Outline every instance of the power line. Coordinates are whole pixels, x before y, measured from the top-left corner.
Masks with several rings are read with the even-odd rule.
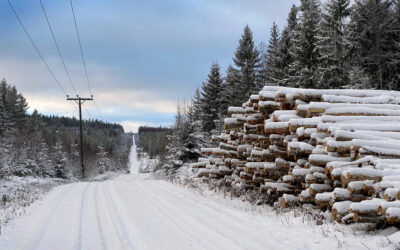
[[[81,56],[84,68],[86,78],[88,87],[89,89],[90,95],[93,96],[88,75],[85,61],[82,48],[81,41],[77,24],[73,5],[72,0],[70,0],[70,3],[74,21],[76,33],[79,45]],[[102,120],[104,120],[102,115],[98,107],[97,103],[93,100],[96,110]]]
[[[96,102],[94,100],[93,102],[94,104],[98,114],[99,114],[99,115],[101,119],[101,120],[105,120],[104,119],[98,107]]]
[[[79,112],[78,108],[73,104],[75,103],[71,103],[71,104],[73,108],[76,112]]]
[[[83,64],[86,77],[87,83],[89,90],[91,96],[93,96],[91,89],[89,80],[87,70],[82,47],[79,33],[77,24],[74,10],[72,0],[70,0],[70,3],[73,17],[75,26],[76,33],[79,45],[81,56]]]
[[[7,0],[8,3],[12,11],[18,20],[25,33],[29,39],[37,53],[45,65],[47,69],[54,79],[64,94],[67,95],[67,93],[52,71],[49,66],[44,59],[44,58],[27,30],[21,20],[15,9],[11,3],[10,0]]]
[[[68,71],[63,57],[60,50],[58,43],[56,39],[52,28],[43,4],[42,0],[40,0],[41,7],[45,17],[50,31],[54,42],[61,60],[65,71],[71,86],[76,95],[78,96],[78,95],[74,86],[71,79],[70,75]]]
[[[89,109],[84,108],[86,107],[82,105],[83,110],[87,113],[85,114],[90,118],[88,119],[94,120],[92,116],[88,110]]]

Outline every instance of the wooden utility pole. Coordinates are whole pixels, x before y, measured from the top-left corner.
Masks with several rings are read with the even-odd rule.
[[[83,154],[83,140],[82,121],[82,104],[86,101],[93,101],[93,96],[90,97],[92,98],[83,98],[78,96],[75,98],[70,98],[67,94],[67,100],[70,101],[74,101],[78,104],[79,108],[79,112],[80,128],[80,159],[81,163],[82,173],[83,178],[85,178],[85,172]]]

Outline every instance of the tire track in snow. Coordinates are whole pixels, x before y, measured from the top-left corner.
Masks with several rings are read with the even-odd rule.
[[[258,223],[252,221],[250,225],[249,222],[250,221],[244,220],[243,221],[243,217],[239,216],[238,214],[233,212],[228,209],[224,209],[219,206],[220,205],[213,203],[215,202],[207,202],[207,204],[202,203],[201,207],[211,212],[222,212],[225,214],[229,216],[229,218],[227,222],[236,221],[240,221],[242,225],[239,227],[242,227],[244,222],[245,223],[249,224],[249,226],[254,226],[254,225]],[[165,184],[168,184],[160,181],[155,182],[153,181],[148,181],[150,182],[146,182],[146,184],[155,188],[159,188],[170,194],[177,194],[174,196],[178,199],[182,198],[178,196],[181,196],[190,202],[190,203],[199,201],[195,195],[189,195],[183,191],[179,191],[175,189],[168,188]],[[258,226],[262,227],[264,226],[262,223]],[[248,211],[245,212],[248,213]]]
[[[131,240],[126,226],[122,219],[121,220],[120,214],[118,210],[114,200],[110,192],[110,183],[114,183],[112,182],[106,182],[105,185],[107,185],[106,191],[107,193],[108,199],[110,202],[115,216],[122,231],[123,237],[122,239],[125,244],[126,242],[130,249],[135,249],[134,245]]]
[[[187,229],[186,231],[180,224],[176,222],[176,219],[170,218],[172,217],[165,212],[150,199],[149,199],[144,195],[140,194],[139,192],[135,192],[135,194],[139,195],[143,201],[144,201],[159,213],[162,217],[162,218],[167,220],[184,234],[189,238],[190,238],[192,243],[196,242],[200,242],[205,239],[202,239],[193,234],[189,233]],[[126,185],[129,189],[133,190],[131,186],[127,183],[124,181],[120,183],[122,183]],[[207,249],[204,245],[201,249]],[[196,246],[199,247],[201,246]]]
[[[79,187],[76,185],[68,184],[69,188],[67,190],[63,190],[62,193],[64,194],[60,194],[60,189],[57,194],[57,197],[59,197],[55,203],[56,205],[50,209],[51,212],[49,216],[46,216],[47,219],[43,221],[41,228],[40,226],[40,231],[38,236],[34,238],[32,243],[28,243],[28,247],[22,249],[37,249],[41,242],[48,228],[48,227],[54,218],[57,212],[62,206],[61,206],[73,189],[77,189]]]
[[[218,206],[221,204],[216,203],[214,199],[208,199],[204,197],[199,200],[203,203],[201,207],[206,210],[214,214],[219,211],[223,211],[227,216],[221,216],[215,215],[215,220],[212,221],[216,227],[223,225],[229,225],[231,226],[227,229],[236,235],[238,231],[245,235],[250,233],[253,239],[247,247],[251,249],[265,249],[265,236],[271,233],[264,221],[259,219],[260,214],[254,214],[249,211],[242,211],[238,209],[239,214],[233,210],[229,211],[232,207],[225,207],[226,211],[222,209],[227,205],[221,203],[222,207]],[[182,204],[187,206],[182,206],[178,207],[183,211],[193,211],[190,209],[185,209],[185,207],[192,207],[192,204],[197,202],[197,198],[195,195],[191,195],[185,192],[181,188],[175,189],[167,187],[173,185],[163,181],[145,181],[146,187],[151,190],[150,186],[158,190],[158,186],[163,192],[157,192],[152,192],[165,199],[163,195],[164,193],[169,197],[168,201],[173,202],[177,202],[183,200]],[[196,213],[192,216],[198,217],[200,221],[203,221],[200,215]],[[278,241],[275,246],[270,245],[271,248],[276,248],[280,245]],[[292,228],[293,232],[287,232],[292,235],[297,232]],[[240,240],[241,236],[240,234],[236,236]],[[273,217],[276,219],[281,223],[280,219]],[[173,196],[169,194],[178,194]],[[243,213],[246,217],[241,216]],[[234,235],[230,237],[235,237]]]
[[[143,194],[148,194],[148,197],[153,197],[153,199],[145,198],[146,199],[150,202],[165,216],[175,221],[177,219],[173,219],[169,214],[164,212],[160,207],[159,205],[154,205],[154,200],[160,201],[164,204],[163,208],[167,207],[170,211],[174,211],[178,210],[182,211],[182,213],[187,215],[187,219],[181,216],[181,220],[178,220],[181,222],[182,220],[186,220],[190,219],[195,221],[195,223],[187,223],[187,225],[202,225],[203,227],[204,228],[214,232],[218,235],[224,238],[227,242],[231,242],[235,246],[240,249],[248,249],[237,242],[233,239],[218,231],[211,227],[207,224],[188,213],[184,210],[179,208],[179,206],[173,206],[169,203],[171,202],[166,201],[162,198],[158,197],[155,197],[154,193],[146,191],[145,188],[143,188],[135,182],[123,182],[132,190],[136,190],[133,188],[133,184],[136,188],[141,190]],[[182,228],[178,223],[174,222],[178,227],[180,227],[183,232],[185,232],[189,234],[190,229],[188,233],[187,231],[182,229]],[[200,243],[203,240],[205,239],[200,239]],[[145,195],[143,196],[146,197]],[[219,241],[222,242],[224,241]]]
[[[201,213],[190,213],[197,207],[193,204],[196,204],[198,200],[194,195],[191,196],[184,192],[173,188],[168,188],[168,186],[162,184],[167,184],[160,181],[143,181],[147,188],[143,185],[146,191],[158,197],[157,200],[162,200],[166,203],[171,204],[175,202],[179,202],[180,206],[176,208],[178,209],[195,219],[199,222],[230,239],[237,239],[233,236],[224,231],[218,230],[218,226],[231,224],[229,230],[235,232],[252,233],[256,240],[251,243],[251,248],[264,249],[265,245],[261,243],[265,236],[262,232],[266,224],[260,223],[256,220],[244,220],[242,216],[227,211],[212,202],[204,203],[205,199],[197,208],[201,208],[207,214],[214,214],[219,223],[214,223],[217,221],[212,221],[212,223],[206,223],[204,222],[206,218],[202,218]],[[261,231],[253,232],[246,232],[247,228],[260,228]],[[237,244],[243,246],[243,242],[236,242]],[[227,216],[217,216],[221,213],[225,214]],[[249,245],[246,244],[244,248],[249,248]],[[237,236],[241,239],[241,234]],[[166,198],[168,195],[168,201]],[[245,228],[244,225],[248,225]],[[165,196],[162,194],[165,193]]]
[[[196,194],[193,194],[189,195],[186,193],[182,191],[176,190],[178,189],[173,189],[169,188],[165,185],[164,181],[150,181],[145,183],[147,184],[154,187],[163,189],[164,191],[168,193],[172,193],[183,196],[184,198],[193,202],[193,201],[197,201],[197,197]],[[233,218],[241,220],[242,218],[235,213],[224,210],[223,211],[224,213],[229,215],[232,219]],[[211,207],[216,210],[218,211],[222,211],[222,209],[217,205],[210,202],[205,206],[203,206],[209,208]],[[173,185],[175,184],[170,184]]]
[[[96,216],[97,225],[98,233],[100,237],[102,248],[103,249],[107,249],[106,247],[106,243],[104,237],[104,233],[102,225],[102,221],[100,217],[99,208],[98,210],[99,205],[98,198],[98,190],[100,185],[104,185],[103,184],[95,183],[94,200],[94,204]]]
[[[113,212],[111,208],[110,207],[110,202],[108,198],[107,199],[106,194],[104,190],[106,183],[107,182],[102,182],[100,191],[102,199],[101,200],[101,204],[104,204],[105,211],[105,215],[104,213],[105,219],[108,218],[108,220],[111,225],[110,225],[115,233],[112,235],[113,239],[117,238],[119,245],[123,248],[121,249],[126,249],[126,247],[117,227],[116,222],[113,218],[115,215],[113,217]],[[113,243],[112,247],[115,248],[116,248],[116,246],[113,241]],[[105,242],[109,243],[111,243],[106,240]],[[103,236],[106,236],[104,233]]]
[[[88,189],[91,184],[92,183],[87,183],[83,191],[83,192],[81,200],[81,204],[79,212],[79,224],[78,235],[75,249],[79,250],[82,249],[82,236],[84,224],[84,220],[83,216],[85,207],[87,207],[87,195]]]
[[[150,192],[148,191],[144,188],[140,187],[137,183],[132,183],[136,186],[140,188],[143,192],[148,194],[150,196],[155,198],[155,200],[161,201],[172,210],[177,209],[188,216],[188,218],[194,219],[197,223],[201,224],[212,231],[213,231],[224,238],[228,241],[232,241],[235,245],[242,249],[247,249],[247,247],[243,246],[239,243],[230,237],[219,231],[195,217],[191,214],[186,211],[187,210],[182,209],[178,206],[171,206],[171,202],[166,201],[163,197],[157,195],[156,197],[155,193],[157,192]]]

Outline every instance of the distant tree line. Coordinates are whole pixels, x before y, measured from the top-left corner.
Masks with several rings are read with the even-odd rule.
[[[16,87],[9,84],[3,79],[0,83],[0,178],[8,176],[33,176],[67,178],[81,177],[81,171],[79,153],[79,121],[74,118],[42,115],[35,110],[31,114],[27,114],[28,103],[22,94],[17,91]],[[126,168],[128,160],[129,148],[132,138],[125,133],[121,125],[111,124],[96,120],[85,120],[83,124],[84,130],[84,139],[83,144],[85,155],[85,161],[86,171],[89,176],[107,171]]]
[[[300,0],[300,6],[292,6],[288,15],[287,22],[281,33],[276,23],[272,25],[269,41],[255,46],[252,32],[249,26],[245,27],[233,57],[233,63],[228,66],[225,75],[221,75],[221,69],[217,62],[212,63],[207,79],[196,89],[190,104],[179,104],[172,133],[169,138],[164,166],[171,174],[185,163],[196,160],[200,155],[199,149],[204,146],[210,146],[212,136],[222,130],[222,122],[229,106],[239,106],[248,99],[251,94],[255,94],[265,85],[273,85],[306,88],[343,88],[400,90],[400,0],[356,0],[352,6],[349,0],[329,0],[321,7],[319,0]]]
[[[164,158],[166,150],[166,146],[168,142],[167,137],[172,132],[170,128],[158,127],[140,126],[138,130],[137,137],[137,146],[143,151],[147,153],[149,157],[153,159],[157,157]]]

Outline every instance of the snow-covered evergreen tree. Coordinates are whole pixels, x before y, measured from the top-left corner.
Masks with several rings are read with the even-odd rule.
[[[257,48],[259,52],[259,57],[260,59],[259,64],[259,68],[256,81],[258,82],[257,85],[261,86],[267,84],[269,84],[265,82],[267,69],[268,51],[268,47],[267,44],[263,41],[262,42],[261,41],[257,47]]]
[[[13,138],[12,138],[8,136],[0,136],[0,178],[11,175],[12,173],[13,160],[12,153],[12,144]]]
[[[5,90],[4,97],[6,109],[9,114],[10,114],[10,118],[14,124],[13,125],[15,124],[15,116],[17,107],[16,106],[17,102],[18,94],[17,90],[15,86],[9,86],[5,80],[1,83],[5,85]]]
[[[223,88],[222,90],[223,85],[222,78],[220,72],[220,67],[217,63],[213,63],[211,67],[210,72],[208,75],[208,79],[202,84],[201,110],[202,108],[201,117],[202,115],[203,128],[205,132],[209,132],[216,128],[215,121],[219,120],[221,116],[220,116],[222,108],[222,96]]]
[[[390,84],[391,85],[393,89],[400,90],[400,0],[396,0],[394,3],[394,20],[392,25],[393,35],[393,54],[392,61],[390,66],[391,70],[391,72],[393,75],[391,78],[392,80]]]
[[[22,127],[27,127],[28,131],[31,132],[35,133],[39,131],[44,125],[43,121],[40,115],[36,109],[35,109],[30,116],[29,118],[29,120],[27,116],[25,120],[26,125]]]
[[[243,95],[244,97],[243,89],[241,83],[241,78],[239,70],[235,69],[232,65],[229,65],[226,74],[223,92],[222,96],[224,99],[224,103],[225,101],[228,105],[226,106],[237,106],[241,105],[244,100]],[[227,112],[225,109],[223,112]]]
[[[197,110],[193,109],[193,103],[191,104],[186,104],[182,105],[178,104],[175,120],[171,135],[167,135],[168,142],[166,149],[166,154],[163,168],[167,170],[167,174],[173,176],[178,169],[186,163],[196,161],[200,155],[200,148],[210,146],[210,133],[203,130],[202,116],[195,112],[203,112],[203,110]],[[195,95],[194,100],[198,99]],[[199,116],[200,118],[196,120]]]
[[[9,117],[7,112],[6,109],[3,97],[4,96],[0,95],[0,136],[8,127],[9,121]]]
[[[23,128],[26,124],[27,120],[27,116],[26,112],[28,108],[28,105],[24,96],[21,95],[23,94],[17,94],[15,102],[15,108],[13,116],[13,120],[17,128]]]
[[[347,85],[343,85],[342,88],[348,89],[352,88],[353,89],[370,89],[371,87],[371,80],[369,76],[365,71],[364,69],[359,66],[355,65],[353,65],[349,70],[348,74],[349,80],[349,84]]]
[[[2,79],[0,83],[0,132],[4,131],[12,126],[13,124],[11,120],[12,119],[12,115],[10,112],[10,106],[12,106],[7,103],[10,99],[9,95],[10,89],[10,88],[5,79]]]
[[[78,141],[72,141],[70,144],[70,152],[69,157],[71,166],[73,166],[73,171],[74,175],[78,175],[81,173],[80,164],[80,148],[78,143],[76,142]]]
[[[293,38],[297,28],[298,24],[297,13],[298,15],[298,8],[294,4],[290,10],[287,20],[287,24],[283,30],[280,38],[279,45],[279,65],[281,69],[282,73],[282,78],[278,85],[283,86],[291,86],[289,81],[291,72],[292,74],[291,67],[294,61],[293,56],[291,52],[293,49]]]
[[[188,116],[186,123],[187,123],[187,130],[186,130],[188,134],[185,141],[184,142],[185,151],[187,152],[187,159],[190,160],[196,160],[200,155],[200,149],[206,145],[206,141],[209,140],[209,135],[203,131],[203,127],[202,123],[200,119],[195,119],[196,115],[194,115],[193,104],[193,102],[188,108],[188,112],[187,116]]]
[[[280,61],[279,40],[279,31],[278,27],[274,21],[270,33],[270,37],[267,51],[268,55],[266,64],[265,81],[268,84],[277,85],[282,79],[283,78],[282,73],[282,69],[280,65]]]
[[[350,42],[350,49],[353,65],[361,65],[368,75],[370,75],[372,83],[374,83],[373,87],[381,89],[390,88],[390,83],[393,75],[390,71],[390,66],[393,61],[393,51],[392,50],[394,41],[392,32],[394,17],[392,10],[392,1],[388,0],[357,0],[352,11],[348,34]]]
[[[172,135],[167,136],[168,140],[168,144],[166,148],[167,153],[165,158],[166,162],[165,167],[170,170],[174,171],[173,169],[179,168],[183,164],[184,148],[184,142],[186,138],[184,138],[184,115],[181,107],[179,103],[177,109],[177,113],[175,116],[175,122],[172,128]]]
[[[47,143],[43,140],[42,139],[39,145],[39,150],[38,152],[36,161],[38,166],[39,166],[40,172],[39,174],[44,177],[54,177],[55,175],[55,171],[53,166],[53,162],[51,160],[49,156],[49,149]]]
[[[55,165],[54,167],[55,171],[55,177],[60,178],[68,178],[70,177],[69,168],[68,170],[69,165],[67,155],[63,146],[60,138],[57,135],[56,143],[54,147],[53,161]]]
[[[326,4],[325,12],[323,13],[319,28],[318,40],[319,62],[319,81],[318,88],[337,88],[348,83],[349,79],[349,71],[348,73],[349,64],[346,57],[348,53],[347,53],[346,48],[348,44],[345,34],[347,18],[350,16],[350,0],[329,0]]]
[[[240,76],[240,87],[241,95],[240,102],[244,102],[248,97],[248,96],[256,91],[259,91],[262,86],[258,86],[257,81],[257,72],[260,67],[259,63],[260,59],[259,56],[259,52],[254,44],[252,31],[248,25],[246,25],[243,32],[241,39],[239,41],[239,45],[236,50],[233,60],[235,64],[239,70]]]
[[[294,61],[292,66],[289,80],[291,86],[309,88],[316,87],[318,80],[318,64],[319,52],[317,46],[318,40],[317,31],[321,16],[319,4],[318,0],[301,0],[300,11],[301,9],[300,21],[293,38],[293,45],[290,53],[292,54]]]
[[[38,172],[38,167],[39,167],[36,162],[32,159],[33,157],[27,154],[26,150],[21,150],[21,153],[19,154],[20,158],[19,159],[16,163],[13,168],[13,175],[18,176],[32,176],[36,175],[36,172]]]
[[[200,121],[202,116],[202,95],[199,88],[198,87],[195,89],[195,93],[192,99],[191,104],[190,114],[191,118],[189,118],[193,121]]]
[[[98,170],[100,174],[101,174],[107,171],[111,170],[112,166],[111,167],[111,162],[108,156],[107,155],[108,153],[106,152],[104,147],[99,145],[98,148],[98,152],[96,153],[97,157]]]

